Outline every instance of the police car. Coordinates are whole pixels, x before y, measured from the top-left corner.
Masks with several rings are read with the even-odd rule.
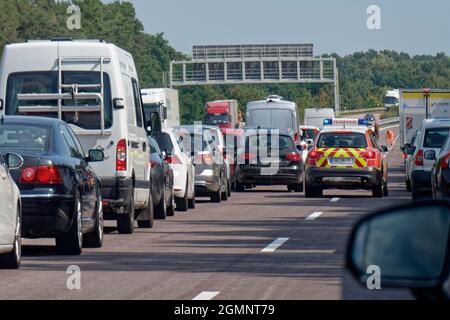
[[[313,149],[309,152],[305,167],[305,197],[322,197],[324,189],[363,189],[372,191],[373,197],[380,198],[384,196],[388,196],[387,179],[388,168],[384,153],[388,151],[387,146],[380,146],[375,133],[366,119],[325,119],[323,129],[315,141]]]

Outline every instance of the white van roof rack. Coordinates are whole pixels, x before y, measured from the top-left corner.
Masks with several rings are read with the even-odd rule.
[[[28,113],[57,112],[59,120],[62,120],[62,112],[73,112],[77,114],[79,112],[100,112],[100,118],[101,134],[105,136],[104,99],[104,63],[110,62],[111,58],[101,57],[60,57],[57,59],[58,65],[58,93],[53,94],[49,93],[43,94],[17,94],[17,99],[20,101],[31,101],[54,100],[58,102],[57,106],[19,106],[17,111]],[[99,64],[100,70],[100,83],[96,84],[62,84],[62,70],[64,62],[79,63],[88,63]],[[99,101],[99,106],[62,106],[62,100],[85,100],[87,99],[94,99]],[[96,92],[84,92],[80,93],[78,89],[100,89],[100,93]],[[63,93],[64,89],[69,89],[70,93]]]

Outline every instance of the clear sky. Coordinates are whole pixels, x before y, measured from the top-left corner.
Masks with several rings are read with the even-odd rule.
[[[315,54],[331,53],[346,54],[369,49],[391,49],[412,54],[435,54],[439,52],[450,54],[450,0],[131,0],[135,5],[139,19],[143,22],[146,32],[151,33],[164,32],[165,36],[177,50],[190,54],[193,44],[249,44],[272,43],[313,43],[315,47]],[[381,30],[368,30],[367,25],[368,15],[365,10],[371,5],[378,5],[381,10]]]

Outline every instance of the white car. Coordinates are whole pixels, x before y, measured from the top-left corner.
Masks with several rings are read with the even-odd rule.
[[[173,128],[163,128],[162,132],[151,135],[157,142],[161,150],[166,156],[166,162],[170,164],[174,174],[174,190],[176,205],[178,211],[185,211],[195,208],[195,170],[190,156],[184,151],[184,147]]]
[[[11,153],[6,155],[3,157],[0,153],[0,268],[17,269],[20,267],[21,259],[21,209],[20,192],[14,181],[9,174],[9,168],[20,167],[23,161],[21,157],[16,154]]]
[[[431,197],[431,173],[433,166],[435,163],[435,155],[439,154],[449,135],[450,129],[450,120],[446,119],[431,119],[429,120],[424,120],[422,129],[416,139],[414,146],[405,148],[405,152],[412,157],[409,168],[412,193],[412,198],[416,199],[424,197]]]

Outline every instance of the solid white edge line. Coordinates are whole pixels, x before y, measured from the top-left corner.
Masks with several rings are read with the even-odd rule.
[[[204,301],[211,300],[219,294],[221,293],[219,292],[209,291],[206,291],[202,292],[191,300],[195,301],[193,300],[200,301]]]
[[[261,251],[261,252],[268,253],[272,253],[274,252],[281,246],[290,239],[288,238],[278,238]]]
[[[311,221],[316,219],[322,215],[324,213],[322,212],[314,212],[314,213],[307,217],[306,220]]]

